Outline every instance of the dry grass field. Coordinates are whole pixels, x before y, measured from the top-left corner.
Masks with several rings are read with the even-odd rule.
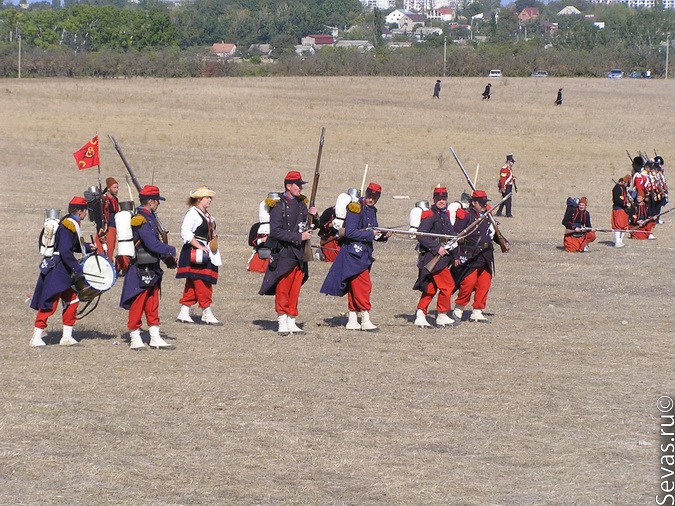
[[[675,160],[675,81],[504,78],[495,81],[490,103],[479,100],[486,79],[444,79],[441,100],[431,100],[434,78],[325,78],[138,80],[0,80],[0,305],[0,503],[127,504],[648,504],[657,495],[659,470],[657,397],[675,393],[673,335],[675,216],[656,228],[657,241],[632,241],[622,250],[612,249],[610,234],[601,234],[588,255],[561,252],[565,198],[587,194],[594,225],[608,228],[613,181],[629,171],[626,152],[660,150],[672,183]],[[267,191],[278,190],[288,169],[312,176],[321,125],[327,128],[318,201],[320,209],[333,204],[339,191],[359,185],[365,163],[385,191],[378,207],[382,226],[404,225],[413,202],[430,196],[434,184],[445,183],[456,198],[467,187],[448,149],[453,145],[472,176],[480,162],[479,184],[495,197],[498,169],[508,152],[515,153],[519,191],[514,200],[514,217],[501,223],[514,248],[507,254],[496,253],[497,273],[488,303],[491,325],[464,323],[456,328],[419,331],[411,323],[419,293],[413,291],[416,255],[410,242],[397,237],[376,248],[372,319],[382,328],[378,334],[345,331],[346,300],[318,295],[329,265],[314,261],[300,299],[300,321],[307,335],[277,338],[272,298],[256,295],[262,277],[245,271],[247,232]],[[212,207],[224,240],[224,267],[214,295],[214,311],[225,327],[181,326],[175,322],[182,285],[169,271],[162,291],[162,329],[176,346],[175,351],[134,353],[127,348],[126,312],[118,308],[121,281],[104,297],[97,311],[76,325],[77,348],[30,349],[34,312],[26,304],[37,277],[36,239],[47,207],[65,208],[69,199],[97,181],[95,169],[77,172],[72,154],[96,132],[102,137],[102,172],[123,182],[124,168],[105,135],[114,134],[144,184],[153,176],[167,198],[159,212],[176,245],[188,190],[205,183],[218,192]],[[56,316],[50,320],[49,337],[57,343],[62,325]],[[552,106],[559,86],[565,87],[565,105]]]

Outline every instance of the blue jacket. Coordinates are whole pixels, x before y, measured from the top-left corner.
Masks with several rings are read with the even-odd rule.
[[[349,281],[366,269],[370,269],[374,261],[373,254],[373,243],[376,233],[372,230],[365,230],[369,227],[378,227],[377,214],[377,208],[365,205],[362,198],[356,211],[354,204],[350,204],[345,221],[345,233],[344,242],[323,283],[320,292],[330,295],[342,296],[347,293]]]
[[[154,257],[154,261],[147,264],[138,264],[138,256],[133,262],[124,278],[124,283],[120,303],[120,308],[129,309],[134,298],[145,290],[155,286],[160,286],[163,273],[159,262],[161,257],[176,256],[176,248],[160,241],[156,218],[153,212],[143,207],[137,207],[137,213],[132,219],[133,240],[137,251],[141,246]],[[140,285],[144,279],[143,286]]]
[[[55,242],[54,257],[43,259],[40,268],[41,272],[38,278],[30,306],[34,309],[51,310],[54,298],[72,286],[74,277],[82,277],[82,267],[75,257],[74,253],[83,253],[81,248],[76,230],[69,218],[79,222],[75,216],[67,215],[60,223],[55,235]]]

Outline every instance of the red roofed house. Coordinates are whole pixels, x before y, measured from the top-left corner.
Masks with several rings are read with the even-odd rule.
[[[427,19],[435,19],[440,20],[444,22],[450,22],[456,20],[456,12],[453,8],[441,7],[443,8],[432,9],[427,15]]]
[[[521,22],[528,22],[533,20],[537,18],[540,14],[539,9],[534,7],[526,7],[517,15]]]
[[[235,53],[237,48],[236,44],[229,43],[225,43],[221,42],[222,43],[214,43],[211,48],[211,52],[218,56],[222,58],[232,57]]]
[[[300,40],[302,45],[312,46],[329,45],[333,45],[334,39],[332,35],[322,34],[311,34],[307,35]]]

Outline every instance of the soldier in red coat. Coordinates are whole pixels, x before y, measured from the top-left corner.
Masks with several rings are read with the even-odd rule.
[[[426,318],[429,306],[433,298],[437,293],[437,313],[436,324],[441,327],[453,324],[454,320],[449,316],[451,296],[455,289],[455,285],[449,267],[453,260],[451,252],[445,248],[441,238],[426,236],[417,236],[419,247],[419,256],[418,263],[419,275],[413,289],[421,290],[422,294],[417,306],[415,325],[422,328],[431,326]],[[436,187],[433,192],[433,204],[430,209],[422,212],[421,221],[417,231],[426,233],[455,235],[455,230],[451,222],[448,210],[448,190],[444,187]],[[441,257],[431,271],[426,267],[437,255]],[[463,209],[460,216],[465,216]]]
[[[498,188],[503,198],[510,193],[511,193],[514,187],[516,178],[513,172],[512,168],[515,162],[513,154],[508,154],[506,158],[506,163],[501,167],[498,182]],[[502,212],[505,207],[506,213],[506,217],[512,217],[512,196],[500,204],[496,212],[496,216],[502,216]]]

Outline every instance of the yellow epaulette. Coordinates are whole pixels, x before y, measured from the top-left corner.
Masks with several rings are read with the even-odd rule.
[[[273,208],[276,204],[279,201],[277,200],[269,197],[265,199],[265,206],[266,204],[269,208]]]
[[[305,205],[309,205],[309,201],[307,197],[304,195],[302,193],[299,197],[299,201],[300,199]]]
[[[361,212],[361,206],[359,202],[353,202],[349,204],[348,203],[347,210],[353,213],[358,214]]]
[[[76,235],[77,231],[75,225],[72,220],[68,218],[64,218],[61,222],[62,225],[67,229]]]
[[[135,215],[131,218],[131,226],[133,226],[137,227],[143,225],[147,221],[145,217],[141,214],[140,213]]]

